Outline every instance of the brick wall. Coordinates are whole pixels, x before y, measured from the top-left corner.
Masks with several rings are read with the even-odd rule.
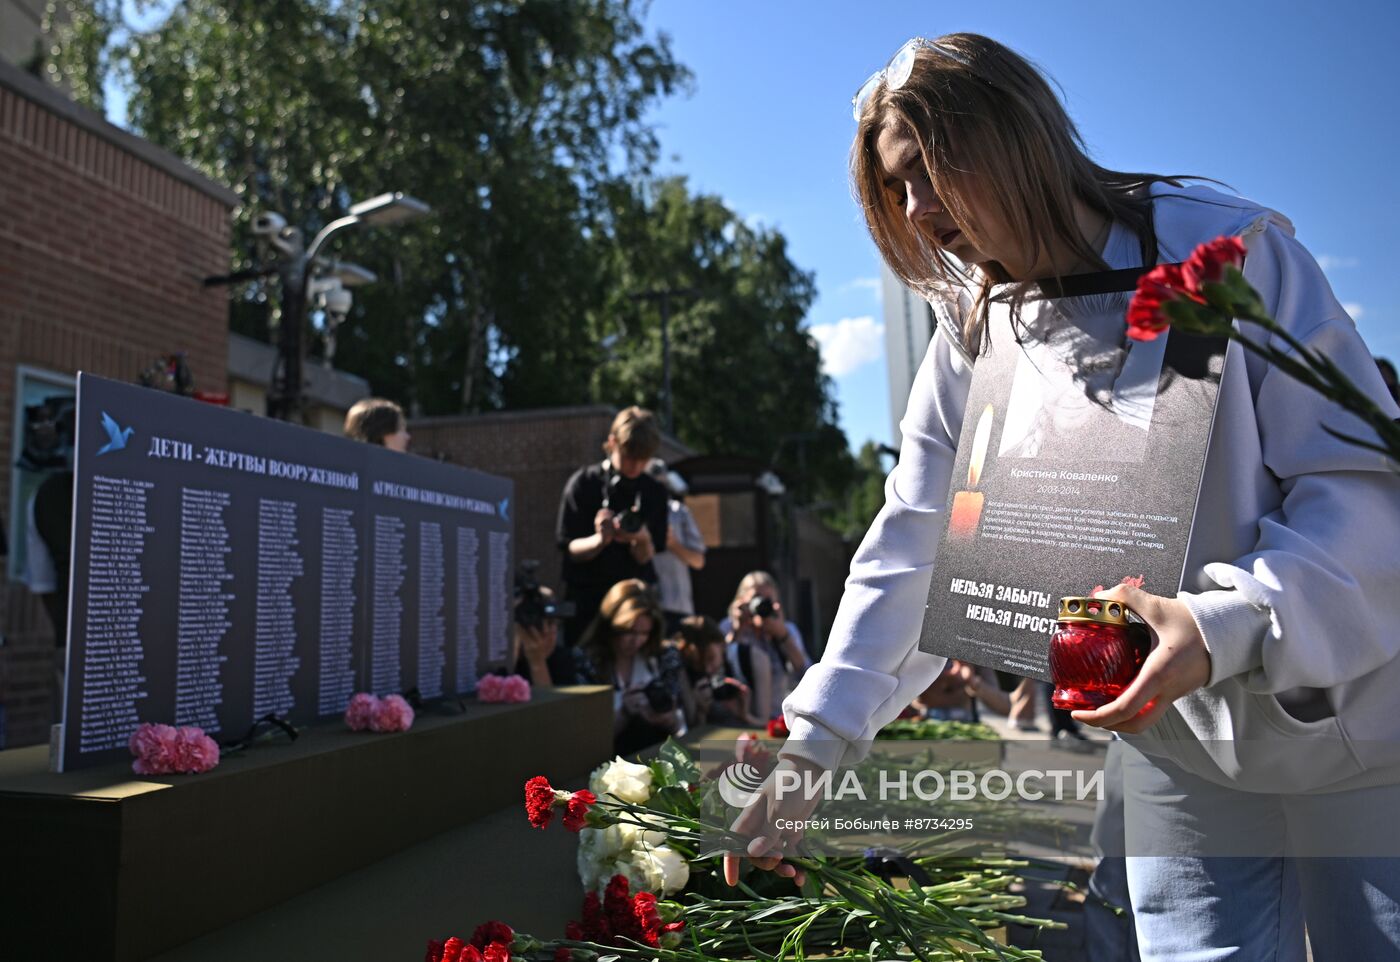
[[[561,557],[553,538],[561,489],[573,471],[589,461],[603,459],[601,447],[617,409],[605,405],[413,420],[409,425],[414,453],[510,478],[515,482],[516,559],[531,558],[541,560],[540,579],[545,583],[559,588]],[[790,572],[779,558],[756,560],[747,556],[738,566],[724,564],[723,548],[713,554],[714,563],[696,575],[697,606],[704,597],[712,602],[700,610],[721,618],[741,574],[755,567],[766,567],[781,580],[786,600],[808,637],[808,646],[819,653],[833,624],[854,548],[807,511],[799,508],[792,517],[797,541],[792,559],[795,566]],[[677,464],[696,453],[667,437],[658,456]],[[799,615],[798,608],[804,599],[810,603]],[[705,584],[719,578],[719,586]]]
[[[515,484],[516,561],[531,558],[541,561],[539,573],[542,582],[558,588],[562,557],[555,545],[554,534],[560,495],[569,475],[588,462],[603,460],[602,446],[617,410],[607,405],[484,414],[486,415],[417,419],[409,423],[413,452],[512,479]],[[672,439],[665,438],[659,456],[666,460],[677,460],[694,453]]]
[[[0,450],[11,463],[18,367],[26,365],[70,376],[80,370],[130,382],[160,354],[184,350],[198,388],[215,392],[227,389],[227,291],[200,285],[203,277],[228,272],[229,208],[237,199],[170,156],[76,107],[32,77],[0,63],[0,285]],[[24,586],[7,582],[0,568],[0,624],[5,638],[0,650],[0,702],[6,706],[9,747],[46,740],[53,709],[54,649],[48,619]],[[0,502],[8,538],[23,537],[25,518],[9,516],[13,468],[0,469]]]

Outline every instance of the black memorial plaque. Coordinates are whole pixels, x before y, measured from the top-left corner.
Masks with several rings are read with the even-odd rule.
[[[222,741],[236,738],[267,713],[302,722],[340,714],[354,691],[418,692],[425,700],[471,693],[480,674],[505,662],[509,638],[512,550],[511,481],[142,388],[80,374],[68,660],[60,767],[69,770],[125,757],[128,736],[141,721],[199,726]]]
[[[1028,677],[1049,680],[1048,654],[1061,596],[1088,595],[1095,584],[1114,585],[1124,576],[1144,577],[1146,591],[1173,596],[1180,587],[1224,363],[1225,340],[1170,333],[1148,343],[1127,340],[1125,317],[1134,279],[1123,288],[1074,297],[1031,297],[1016,323],[1006,314],[1006,304],[993,304],[990,347],[976,362],[954,460],[944,528],[934,566],[920,642],[921,650]]]

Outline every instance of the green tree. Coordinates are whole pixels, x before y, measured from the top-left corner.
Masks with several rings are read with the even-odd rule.
[[[368,377],[375,389],[428,414],[516,405],[579,402],[589,386],[583,319],[600,298],[600,235],[606,235],[603,187],[616,179],[644,176],[657,151],[654,135],[642,118],[649,104],[689,83],[689,74],[672,57],[667,39],[644,36],[641,5],[629,0],[498,0],[461,5],[418,0],[190,0],[137,7],[157,24],[141,32],[122,23],[121,0],[90,0],[73,4],[70,24],[53,24],[61,42],[48,70],[86,102],[99,106],[104,78],[114,73],[126,87],[132,128],[238,192],[244,201],[235,228],[235,270],[249,266],[257,255],[247,226],[256,213],[273,209],[311,233],[347,211],[349,204],[385,189],[404,189],[434,206],[434,222],[408,231],[337,241],[337,249],[377,270],[386,282],[362,290],[338,340],[337,363]],[[508,377],[524,345],[541,354],[553,372],[549,379]],[[234,311],[234,325],[260,335],[268,320],[256,305]]]
[[[781,233],[749,228],[715,197],[691,196],[683,180],[650,180],[658,145],[644,115],[651,104],[690,83],[689,73],[672,58],[667,37],[646,37],[640,22],[645,6],[632,0],[487,0],[461,6],[423,0],[136,0],[145,30],[123,24],[121,0],[76,2],[49,71],[90,103],[100,102],[104,78],[115,74],[127,92],[133,129],[238,192],[244,202],[235,225],[234,269],[249,267],[260,257],[248,228],[254,214],[275,210],[311,233],[346,211],[351,203],[387,189],[403,189],[433,205],[433,221],[394,232],[363,231],[336,239],[332,251],[378,271],[380,283],[356,290],[356,307],[337,334],[336,365],[368,378],[374,390],[422,414],[599,402],[658,406],[661,378],[659,314],[632,296],[663,286],[696,288],[696,298],[677,305],[672,330],[676,432],[699,450],[740,453],[776,465],[802,501],[842,498],[854,471],[816,346],[800,327],[814,296],[813,278],[791,262]],[[234,298],[233,329],[267,338],[278,323],[266,291],[251,286]]]
[[[857,455],[853,467],[853,479],[847,487],[845,500],[836,502],[824,513],[824,521],[851,541],[860,541],[885,502],[884,487],[887,476],[880,447],[875,441],[865,441]]]
[[[670,326],[674,429],[679,438],[699,450],[731,452],[774,464],[803,503],[820,497],[841,496],[853,473],[845,436],[839,428],[830,379],[822,374],[818,346],[801,326],[815,294],[813,277],[789,260],[785,239],[778,231],[750,228],[716,196],[692,196],[683,178],[670,178],[629,190],[616,187],[612,193],[615,215],[610,284],[602,308],[591,317],[591,333],[596,343],[617,345],[613,358],[601,358],[592,382],[595,396],[659,408],[663,364],[659,310],[653,303],[635,300],[635,295],[662,288],[692,290],[691,297],[673,302]]]

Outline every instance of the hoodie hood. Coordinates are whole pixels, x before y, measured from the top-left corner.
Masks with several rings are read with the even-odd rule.
[[[1200,240],[1221,236],[1236,236],[1274,225],[1290,237],[1294,235],[1293,224],[1283,214],[1244,198],[1231,195],[1203,185],[1176,187],[1161,182],[1151,186],[1151,195],[1154,200],[1154,223],[1161,263],[1186,261]]]

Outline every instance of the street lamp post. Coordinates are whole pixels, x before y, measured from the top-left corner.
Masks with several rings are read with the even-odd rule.
[[[300,231],[293,228],[283,228],[276,271],[280,279],[282,294],[282,312],[279,335],[278,364],[267,400],[267,416],[284,420],[293,420],[302,408],[302,334],[317,255],[333,234],[345,228],[357,225],[376,227],[396,226],[428,215],[432,209],[423,202],[399,192],[390,192],[353,205],[348,215],[328,223],[316,236],[308,248],[302,248]],[[341,277],[347,287],[355,282]]]
[[[658,301],[661,318],[663,380],[661,393],[663,429],[669,434],[674,430],[673,414],[673,399],[671,381],[669,326],[670,307],[672,298],[692,298],[698,296],[698,290],[691,288],[680,289],[661,288],[632,295],[631,299],[637,301]]]

